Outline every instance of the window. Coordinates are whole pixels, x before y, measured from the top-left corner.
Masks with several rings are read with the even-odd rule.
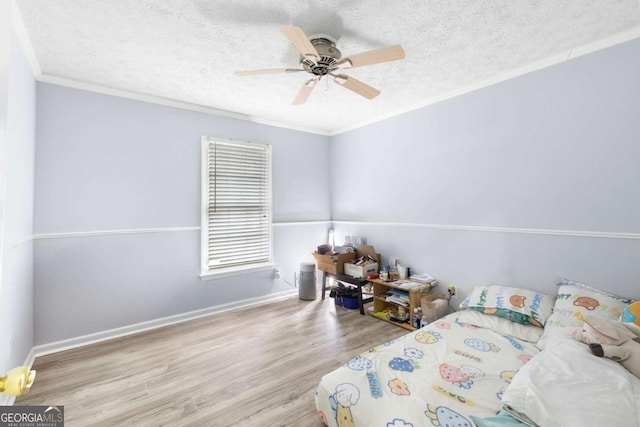
[[[269,145],[216,139],[208,137],[202,137],[202,276],[264,268],[271,265],[271,153]]]

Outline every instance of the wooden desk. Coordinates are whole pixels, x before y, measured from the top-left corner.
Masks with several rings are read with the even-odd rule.
[[[357,287],[358,305],[361,315],[365,315],[364,308],[365,303],[373,301],[373,297],[363,298],[362,293],[362,287],[368,284],[370,282],[368,280],[345,275],[340,275],[328,273],[323,271],[322,282],[322,299],[325,300],[325,294],[327,287],[326,285],[327,277],[333,278],[334,280],[349,284]]]

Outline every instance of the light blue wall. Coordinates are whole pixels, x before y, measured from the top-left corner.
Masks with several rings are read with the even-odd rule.
[[[39,83],[36,162],[35,275],[36,344],[45,344],[212,306],[268,295],[288,289],[300,261],[312,261],[309,251],[326,238],[327,224],[294,224],[300,221],[336,220],[337,235],[364,235],[386,259],[394,255],[417,271],[430,272],[446,284],[455,283],[464,295],[475,285],[490,283],[524,286],[554,292],[553,282],[558,276],[579,280],[637,298],[640,196],[636,189],[640,174],[636,166],[640,151],[640,79],[640,41],[630,42],[331,138]],[[274,222],[285,223],[274,227],[275,262],[283,271],[283,280],[275,280],[268,274],[256,274],[208,282],[199,281],[200,138],[202,134],[273,144],[274,180]],[[135,230],[119,235],[114,230]]]
[[[33,190],[36,106],[35,79],[12,31],[8,40],[10,47],[6,126],[6,137],[4,167],[2,171],[5,177],[3,212],[2,266],[2,273],[0,287],[0,372],[24,364],[34,344],[33,299],[33,246],[32,242],[33,218]]]
[[[209,281],[200,281],[200,231],[193,228],[200,227],[200,136],[205,135],[272,144],[273,172],[273,218],[275,223],[330,220],[329,165],[329,137],[322,136],[83,91],[39,82],[36,162],[35,273],[36,344],[45,344],[195,310],[291,290],[295,271],[301,261],[313,261],[310,252],[326,235],[328,223],[274,226],[274,256],[276,265],[282,270],[282,280],[277,280],[268,272]],[[112,234],[118,230],[134,230],[126,234]],[[305,246],[305,251],[291,250]],[[174,230],[185,226],[192,229]]]
[[[337,235],[364,235],[385,257],[396,257],[416,270],[429,272],[446,284],[454,283],[467,293],[473,286],[491,283],[532,287],[555,293],[554,282],[557,277],[568,277],[639,298],[640,256],[640,167],[640,40],[635,40],[374,124],[332,138],[332,219],[339,221],[355,221],[359,224],[337,223]],[[599,232],[623,234],[631,239],[592,236]],[[343,185],[357,175],[358,187]],[[568,236],[566,231],[581,231],[584,236]],[[527,234],[527,230],[554,233]]]

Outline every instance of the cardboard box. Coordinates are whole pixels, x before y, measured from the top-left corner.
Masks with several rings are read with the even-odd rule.
[[[321,255],[314,251],[313,255],[316,260],[318,270],[320,270],[332,274],[344,274],[344,263],[355,259],[356,255],[355,253],[338,254],[333,256],[329,255]]]
[[[350,263],[344,263],[344,274],[351,276],[355,278],[366,278],[370,274],[374,274],[378,273],[378,263],[372,263],[361,265],[357,265]]]
[[[364,256],[369,255],[375,259],[376,259],[378,265],[381,265],[381,255],[378,253],[376,253],[374,247],[369,245],[357,245],[356,249],[357,255],[358,258]]]
[[[356,250],[357,256],[353,259],[369,255],[377,261],[377,263],[372,263],[361,265],[356,265],[349,263],[345,263],[344,268],[344,274],[357,278],[366,278],[370,274],[374,274],[378,273],[381,260],[380,254],[375,252],[374,246],[364,245],[357,245]]]

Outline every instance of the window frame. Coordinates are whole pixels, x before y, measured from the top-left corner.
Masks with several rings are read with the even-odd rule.
[[[273,212],[272,163],[272,148],[271,144],[235,140],[202,135],[201,140],[201,236],[200,249],[201,255],[200,276],[201,280],[211,280],[226,277],[263,271],[273,270],[274,266],[273,259]],[[209,165],[208,160],[210,143],[218,142],[240,146],[244,145],[253,147],[260,146],[265,148],[267,152],[268,180],[268,234],[269,246],[267,262],[257,262],[249,264],[216,269],[209,269],[209,243],[208,239],[209,225]]]

